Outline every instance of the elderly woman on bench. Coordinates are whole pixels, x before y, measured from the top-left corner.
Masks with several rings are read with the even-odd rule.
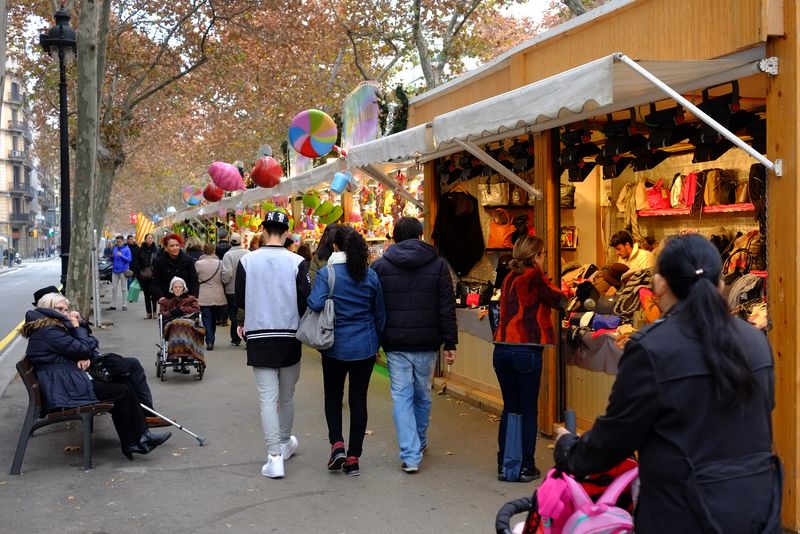
[[[59,293],[48,293],[38,300],[36,309],[26,313],[25,323],[22,328],[22,335],[28,339],[27,356],[35,368],[37,377],[41,386],[46,410],[71,408],[103,401],[113,402],[112,419],[120,441],[122,453],[132,461],[134,454],[147,454],[171,437],[170,432],[158,433],[149,430],[145,421],[145,417],[134,389],[127,383],[108,383],[90,379],[86,371],[98,354],[98,344],[96,339],[90,335],[87,325],[81,321],[78,312],[70,311],[68,299]]]

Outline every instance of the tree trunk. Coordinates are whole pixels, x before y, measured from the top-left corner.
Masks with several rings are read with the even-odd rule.
[[[588,11],[584,6],[581,0],[562,0],[562,3],[576,16],[582,15]]]
[[[97,267],[87,259],[91,258],[93,209],[92,202],[92,184],[95,173],[97,149],[98,121],[97,90],[98,81],[97,62],[97,47],[99,6],[97,0],[82,0],[77,31],[78,50],[76,168],[73,187],[72,233],[67,286],[72,304],[81,314],[88,317],[91,309],[91,269]]]
[[[110,151],[101,146],[97,164],[95,186],[93,192],[93,204],[95,208],[93,223],[93,227],[101,232],[105,225],[105,219],[108,211],[115,173],[120,166],[118,150],[113,149]]]

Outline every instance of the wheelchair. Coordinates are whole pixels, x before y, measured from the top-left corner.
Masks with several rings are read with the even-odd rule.
[[[167,369],[171,368],[176,372],[191,374],[192,367],[196,370],[198,380],[202,380],[205,372],[206,366],[203,348],[204,344],[205,329],[199,324],[198,314],[193,314],[165,321],[164,317],[159,313],[158,317],[160,341],[157,345],[158,349],[155,362],[156,370],[156,376],[162,381],[167,380]]]

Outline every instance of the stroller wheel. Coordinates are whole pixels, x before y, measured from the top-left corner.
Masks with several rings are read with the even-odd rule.
[[[204,375],[205,367],[201,364],[197,366],[198,374],[198,380],[202,380]]]
[[[167,380],[167,375],[166,371],[167,367],[166,364],[162,364],[159,366],[160,372],[160,377],[162,382]]]
[[[156,365],[156,376],[157,378],[162,376],[162,369],[160,363],[157,362]]]

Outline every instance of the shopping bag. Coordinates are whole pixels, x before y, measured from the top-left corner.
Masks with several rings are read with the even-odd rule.
[[[517,481],[520,475],[522,464],[522,418],[521,414],[515,413],[507,413],[507,422],[505,443],[503,459],[503,474],[506,481]]]
[[[134,279],[128,289],[128,302],[135,303],[133,302],[138,302],[141,289],[140,284],[138,280]]]

